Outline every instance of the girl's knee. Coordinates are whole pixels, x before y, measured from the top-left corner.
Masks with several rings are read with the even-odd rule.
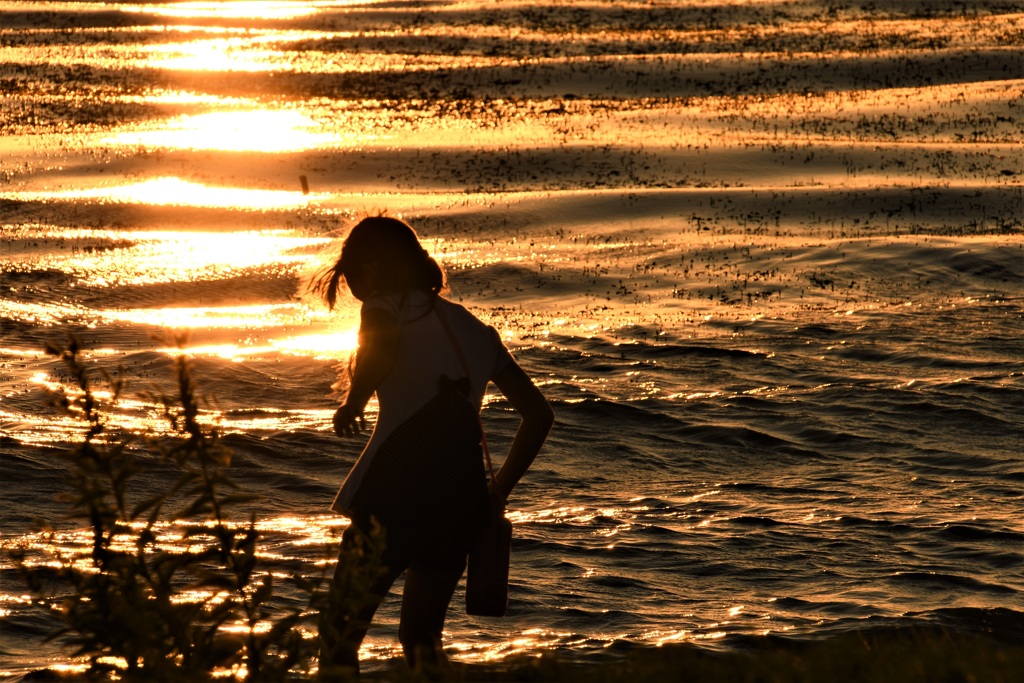
[[[440,634],[433,634],[422,629],[413,627],[406,624],[401,624],[399,628],[399,640],[404,650],[409,651],[422,646],[440,642]]]

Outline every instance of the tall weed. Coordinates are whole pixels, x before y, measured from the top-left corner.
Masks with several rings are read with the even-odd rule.
[[[318,641],[304,625],[315,624],[317,613],[338,600],[322,570],[310,576],[294,574],[289,581],[304,598],[298,606],[271,608],[276,589],[274,574],[260,564],[260,537],[254,514],[243,524],[231,521],[230,511],[253,499],[242,493],[228,474],[232,451],[222,442],[218,429],[200,423],[200,406],[188,356],[180,353],[175,360],[176,395],[155,397],[172,429],[170,436],[110,434],[95,388],[96,379],[81,356],[78,342],[72,338],[66,346],[46,348],[63,362],[77,389],[57,396],[57,403],[84,421],[83,439],[64,452],[70,474],[69,519],[88,527],[92,544],[85,556],[60,556],[56,575],[65,597],[60,603],[61,627],[54,635],[75,646],[74,655],[88,660],[88,675],[115,675],[131,682],[202,681],[227,675],[253,682],[280,681],[300,673],[308,674],[315,662]],[[10,552],[36,596],[47,597],[46,579],[53,573],[29,556],[39,549],[17,548]],[[154,466],[173,473],[162,490],[141,495],[140,476]],[[115,402],[124,389],[121,379],[99,371]],[[378,535],[370,545],[353,551],[379,558],[382,540]],[[180,537],[167,539],[167,529],[184,528]]]

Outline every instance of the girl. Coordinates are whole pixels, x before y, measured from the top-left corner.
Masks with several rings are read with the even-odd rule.
[[[416,667],[446,664],[440,640],[447,608],[466,565],[468,550],[486,522],[491,494],[504,501],[533,461],[554,420],[547,401],[501,343],[498,333],[459,305],[440,297],[446,279],[438,263],[422,248],[413,229],[401,220],[381,216],[364,219],[349,232],[337,262],[314,281],[313,287],[333,310],[342,281],[362,304],[358,346],[347,397],[334,416],[334,429],[339,436],[353,436],[361,430],[364,407],[375,392],[379,403],[378,421],[365,448],[346,478],[331,508],[352,519],[343,536],[342,556],[334,578],[335,593],[351,592],[351,572],[364,572],[370,595],[335,596],[321,624],[321,679],[358,669],[358,650],[374,612],[398,576],[405,572],[399,636],[407,662]],[[479,413],[486,386],[492,380],[523,418],[490,492],[482,459]],[[366,548],[377,526],[383,531],[382,571],[375,571],[366,553],[346,553],[353,547]]]

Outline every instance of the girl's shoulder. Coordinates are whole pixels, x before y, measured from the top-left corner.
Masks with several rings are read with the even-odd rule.
[[[503,356],[508,356],[508,352],[497,329],[490,324],[481,320],[472,312],[460,304],[439,297],[437,302],[439,313],[446,315],[453,330],[464,342],[471,344],[474,352],[487,356],[493,353]]]
[[[439,296],[436,302],[440,314],[445,315],[451,323],[462,327],[473,328],[481,328],[490,329],[491,326],[481,320],[474,314],[462,305]]]

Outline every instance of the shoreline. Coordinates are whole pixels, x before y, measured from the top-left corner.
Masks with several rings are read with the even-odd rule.
[[[568,657],[557,651],[534,656],[515,655],[496,663],[455,663],[437,679],[407,668],[400,658],[373,665],[361,674],[361,680],[374,683],[429,681],[514,683],[519,681],[581,683],[652,683],[679,679],[707,683],[785,683],[835,681],[846,683],[908,683],[943,680],[982,681],[989,683],[1013,683],[1024,666],[1024,613],[1001,609],[1003,626],[1016,622],[1001,633],[964,632],[948,627],[920,622],[899,626],[878,626],[812,639],[795,639],[782,636],[730,636],[709,646],[687,643],[671,643],[658,646],[628,646],[620,651],[608,650],[598,655]],[[86,677],[39,668],[9,679],[12,683],[85,681]],[[288,680],[310,680],[302,674],[293,674]]]

